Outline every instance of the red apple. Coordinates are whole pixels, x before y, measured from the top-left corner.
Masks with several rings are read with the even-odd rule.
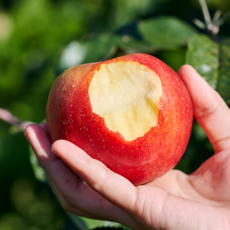
[[[68,140],[84,150],[92,157],[102,162],[113,171],[125,177],[135,185],[146,183],[164,174],[173,168],[181,158],[186,148],[190,136],[193,119],[193,108],[189,93],[178,75],[167,65],[155,57],[144,54],[131,54],[106,61],[80,65],[64,71],[56,80],[53,85],[48,99],[46,115],[49,132],[52,142],[61,139]]]

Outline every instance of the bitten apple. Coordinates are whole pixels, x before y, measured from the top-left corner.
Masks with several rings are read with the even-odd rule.
[[[92,157],[102,162],[113,171],[125,177],[135,185],[146,183],[164,174],[173,168],[181,158],[186,148],[190,135],[193,119],[193,108],[189,93],[178,75],[167,65],[155,57],[144,54],[131,54],[106,61],[80,65],[64,71],[55,81],[50,92],[47,105],[46,115],[49,132],[52,142],[61,139],[68,140],[84,150]]]

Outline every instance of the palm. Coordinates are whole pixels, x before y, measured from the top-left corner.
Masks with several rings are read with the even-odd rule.
[[[230,162],[229,153],[230,155],[230,149],[217,154],[216,154],[209,159],[195,172],[191,175],[186,175],[180,171],[174,170],[170,171],[169,173],[158,179],[148,184],[162,189],[174,195],[184,198],[196,201],[203,202],[216,205],[220,202],[230,202],[230,195],[229,191],[230,185],[230,172],[229,168]]]
[[[31,126],[27,128],[25,132],[37,155],[39,162],[45,170],[50,181],[63,207],[70,212],[87,217],[117,221],[133,229],[204,229],[230,229],[230,195],[229,191],[230,185],[230,139],[229,135],[230,123],[230,112],[228,108],[220,98],[190,66],[185,66],[180,69],[179,74],[190,92],[194,105],[194,116],[206,133],[215,151],[215,155],[206,161],[197,171],[190,175],[188,175],[176,170],[172,170],[162,177],[155,180],[147,184],[135,187],[128,181],[124,178],[110,171],[100,162],[92,159],[84,152],[74,145],[66,141],[61,140],[56,142],[52,145],[53,152],[51,152],[51,143],[46,132],[46,128],[44,124],[37,126]]]

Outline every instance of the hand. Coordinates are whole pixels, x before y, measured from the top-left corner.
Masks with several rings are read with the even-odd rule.
[[[219,229],[224,230],[230,229],[230,110],[221,98],[199,75],[191,66],[186,65],[181,67],[178,73],[188,89],[194,104],[194,115],[197,121],[205,131],[215,151],[214,155],[201,165],[201,167],[191,175],[187,175],[177,170],[172,170],[165,175],[149,183],[135,187],[127,180],[121,176],[114,173],[107,168],[100,162],[91,158],[85,152],[69,142],[63,140],[59,140],[52,144],[50,141],[45,124],[35,125],[31,125],[27,127],[25,134],[36,153],[39,162],[46,172],[51,184],[55,191],[64,209],[69,212],[82,216],[92,218],[109,220],[119,222],[132,229],[142,230],[146,229],[195,230],[202,229],[206,230]]]

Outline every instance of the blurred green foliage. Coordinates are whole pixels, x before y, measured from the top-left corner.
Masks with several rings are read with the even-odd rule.
[[[192,64],[205,79],[219,92],[226,102],[230,103],[230,96],[229,92],[230,82],[229,66],[230,60],[230,40],[229,19],[220,29],[220,42],[218,46],[208,34],[196,28],[192,23],[193,18],[204,19],[197,0],[86,0],[0,0],[0,107],[5,108],[21,119],[37,122],[44,120],[46,102],[50,87],[56,76],[66,68],[83,63],[103,60],[113,57],[136,52],[142,52],[155,55],[177,71],[181,65],[187,63]],[[0,120],[0,229],[4,230],[77,229],[90,229],[100,226],[120,226],[109,222],[93,221],[67,215],[60,207],[32,153],[30,155],[27,142],[22,133],[18,132],[13,133],[9,125]],[[176,167],[189,174],[199,167],[201,163],[213,154],[213,150],[205,134],[199,125],[195,122],[188,147],[182,159]],[[220,9],[225,13],[230,12],[230,2],[223,0],[209,0],[208,3],[212,16],[215,10]]]

